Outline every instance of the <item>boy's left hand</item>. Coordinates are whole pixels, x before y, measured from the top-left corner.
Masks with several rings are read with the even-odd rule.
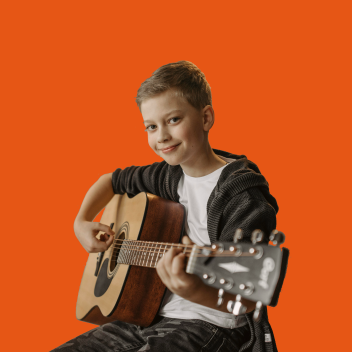
[[[185,272],[186,264],[186,256],[182,253],[183,249],[172,248],[161,258],[156,267],[157,272],[163,283],[174,293],[186,299],[190,300],[193,295],[205,285],[198,276],[189,274]],[[183,244],[191,245],[194,243],[185,235],[182,240]]]

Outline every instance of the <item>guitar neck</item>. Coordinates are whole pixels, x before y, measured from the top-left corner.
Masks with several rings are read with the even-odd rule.
[[[178,248],[183,249],[183,254],[184,252],[188,258],[194,246],[189,246],[178,243],[177,244],[171,243],[164,243],[134,240],[118,240],[114,246],[117,250],[114,258],[111,258],[118,264],[125,264],[129,265],[155,268],[160,260],[169,249],[174,248]],[[203,247],[195,246],[199,249]]]

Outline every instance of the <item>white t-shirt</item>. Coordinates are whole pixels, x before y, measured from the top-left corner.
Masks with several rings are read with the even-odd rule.
[[[222,171],[226,166],[226,164],[212,173],[202,177],[192,177],[183,173],[179,182],[177,191],[180,197],[179,202],[185,206],[187,219],[186,224],[186,230],[189,237],[194,243],[200,246],[211,244],[207,229],[207,202],[211,193],[215,187]],[[159,311],[159,315],[172,318],[189,319],[200,319],[225,328],[235,328],[245,325],[247,321],[245,316],[239,316],[237,317],[230,313],[226,313],[200,305],[184,299],[173,293],[167,289],[162,305]],[[237,160],[218,156],[229,163]],[[227,305],[227,302],[222,303]]]

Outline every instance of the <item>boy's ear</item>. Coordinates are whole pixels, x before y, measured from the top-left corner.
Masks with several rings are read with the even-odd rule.
[[[213,125],[215,120],[215,114],[213,108],[209,105],[208,105],[203,108],[203,123],[204,129],[205,131],[209,131]]]

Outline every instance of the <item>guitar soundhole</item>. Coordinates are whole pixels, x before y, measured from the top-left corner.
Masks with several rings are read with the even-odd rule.
[[[112,272],[116,267],[118,263],[118,259],[120,252],[121,247],[123,242],[121,241],[125,239],[125,231],[121,232],[115,241],[113,247],[114,245],[113,251],[111,256],[110,267],[110,272]]]

